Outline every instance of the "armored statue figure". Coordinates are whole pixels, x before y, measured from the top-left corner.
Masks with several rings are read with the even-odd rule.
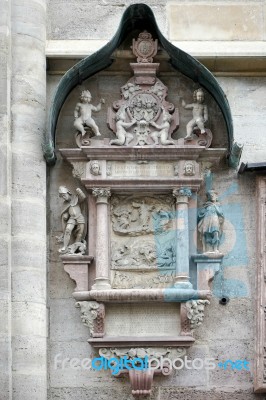
[[[85,220],[84,216],[81,211],[81,203],[85,200],[86,196],[79,187],[76,190],[76,194],[72,194],[68,188],[64,186],[59,186],[59,197],[62,197],[65,201],[63,209],[61,213],[61,217],[63,233],[62,237],[58,238],[59,242],[63,242],[63,247],[58,251],[61,253],[73,253],[70,247],[74,245],[78,244],[82,245],[85,241],[83,239],[84,230],[85,224]],[[70,246],[69,245],[72,233],[74,237],[74,243]]]
[[[199,211],[198,214],[198,230],[200,233],[203,246],[203,252],[219,252],[219,246],[223,229],[224,217],[218,198],[217,193],[213,190],[207,191],[207,200]]]
[[[100,99],[100,103],[96,106],[90,104],[92,96],[89,90],[83,90],[80,97],[80,102],[77,103],[74,112],[75,121],[74,122],[74,126],[77,130],[81,132],[83,137],[86,133],[85,126],[90,127],[96,136],[100,136],[99,128],[92,117],[92,111],[97,112],[101,110],[101,104],[105,103],[105,99]]]
[[[208,118],[208,109],[206,104],[204,104],[204,93],[202,89],[197,89],[199,90],[195,90],[193,94],[194,102],[190,104],[186,104],[186,103],[183,99],[182,102],[182,106],[186,109],[192,109],[192,114],[193,118],[189,121],[186,127],[187,133],[186,137],[183,139],[187,140],[191,140],[194,128],[198,127],[200,129],[201,133],[202,134],[206,133],[205,128],[205,123],[207,122]]]

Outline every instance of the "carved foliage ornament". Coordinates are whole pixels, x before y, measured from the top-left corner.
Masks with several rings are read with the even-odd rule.
[[[202,324],[204,317],[204,310],[205,306],[210,304],[209,300],[191,300],[186,302],[187,314],[188,319],[190,320],[190,325],[192,331]]]
[[[192,192],[190,188],[189,188],[183,187],[185,188],[174,189],[173,192],[173,196],[177,198],[178,199],[180,197],[190,197],[192,196]]]
[[[110,188],[93,188],[92,191],[93,196],[98,197],[105,197],[109,198],[111,196],[111,192]]]
[[[90,336],[95,337],[103,337],[104,333],[104,318],[105,314],[104,309],[104,305],[96,302],[97,301],[80,301],[82,302],[77,302],[75,305],[76,307],[81,309],[81,319],[84,325],[88,327],[89,328]]]
[[[139,358],[142,359],[146,357],[160,359],[160,357],[166,357],[172,359],[179,357],[183,357],[186,353],[186,348],[179,347],[175,348],[159,348],[161,347],[156,348],[151,348],[99,348],[99,354],[105,358],[109,359],[113,357],[125,357],[129,359]]]

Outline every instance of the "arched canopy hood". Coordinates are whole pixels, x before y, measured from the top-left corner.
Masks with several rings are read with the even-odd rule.
[[[161,45],[170,57],[170,62],[174,68],[200,85],[208,91],[214,98],[221,110],[225,120],[227,129],[229,145],[229,152],[231,153],[233,145],[233,129],[232,118],[230,108],[225,94],[215,78],[211,72],[193,57],[173,45],[163,36],[158,27],[152,10],[146,4],[134,4],[127,8],[122,17],[118,30],[112,39],[103,47],[95,53],[83,59],[65,73],[57,87],[51,105],[48,123],[48,128],[43,149],[45,158],[48,164],[52,165],[56,163],[55,148],[56,140],[55,135],[57,122],[61,108],[70,92],[78,85],[96,73],[106,68],[112,64],[112,54],[133,30],[147,30],[157,36]]]

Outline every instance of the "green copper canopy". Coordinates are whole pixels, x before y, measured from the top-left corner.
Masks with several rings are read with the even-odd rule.
[[[75,87],[94,74],[108,67],[112,62],[111,55],[127,37],[133,30],[146,30],[150,32],[159,39],[160,44],[170,56],[170,61],[173,67],[194,81],[197,82],[211,94],[219,106],[226,122],[229,142],[230,153],[233,145],[233,129],[232,118],[229,105],[225,94],[215,78],[210,71],[194,58],[170,43],[162,34],[157,26],[153,12],[146,4],[135,4],[128,7],[123,15],[118,29],[111,41],[94,54],[87,57],[79,62],[65,73],[57,87],[51,105],[47,133],[43,147],[44,156],[48,164],[52,165],[56,162],[55,149],[56,140],[55,135],[57,122],[60,111],[68,95]]]

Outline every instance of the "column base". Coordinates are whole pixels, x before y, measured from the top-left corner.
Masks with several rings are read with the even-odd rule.
[[[110,280],[108,278],[100,277],[101,278],[96,278],[95,281],[94,285],[92,286],[91,290],[107,290],[111,289],[111,287]]]
[[[175,281],[174,286],[175,288],[188,289],[192,289],[193,286],[192,285],[189,280],[189,276],[183,275],[179,275],[175,277]]]

